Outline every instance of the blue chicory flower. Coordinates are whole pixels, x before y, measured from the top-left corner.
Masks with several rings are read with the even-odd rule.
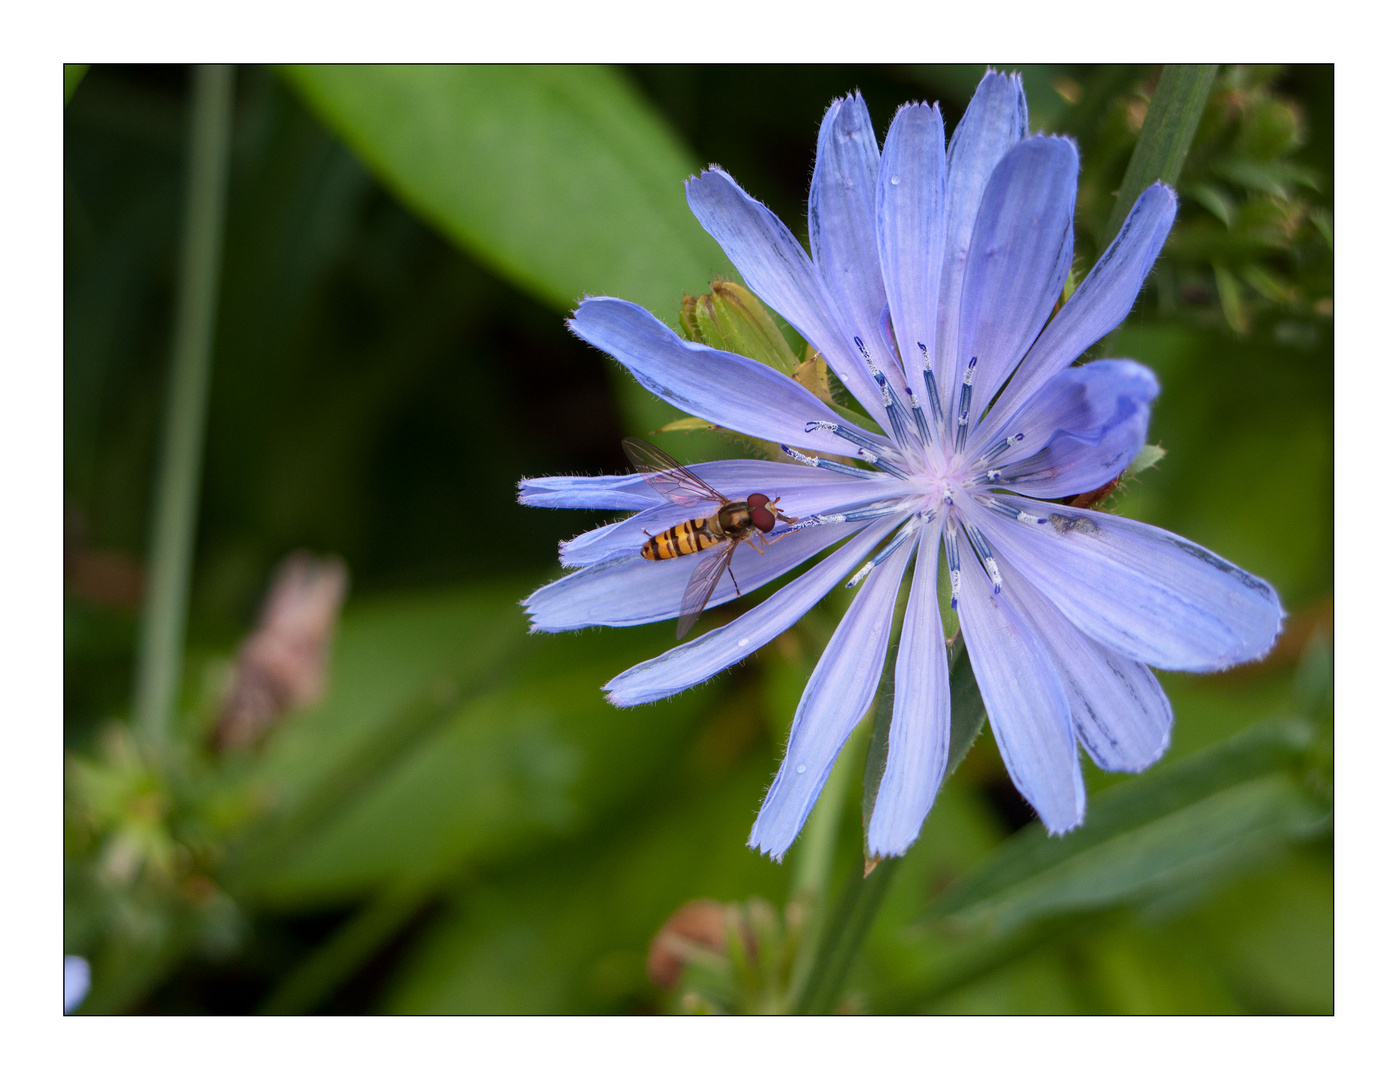
[[[863,583],[818,663],[797,708],[785,757],[761,807],[748,843],[779,860],[799,834],[840,750],[874,698],[886,655],[898,589],[911,562],[912,585],[898,648],[887,761],[868,829],[868,849],[879,857],[903,854],[919,833],[946,770],[950,725],[948,657],[937,593],[939,555],[946,559],[951,596],[996,741],[1015,785],[1055,835],[1078,826],[1086,813],[1078,745],[1103,769],[1137,771],[1156,761],[1169,743],[1172,709],[1151,669],[1214,671],[1263,656],[1279,633],[1282,613],[1274,588],[1200,547],[1153,526],[1055,501],[1099,488],[1119,475],[1141,449],[1158,383],[1148,368],[1122,358],[1069,366],[1127,316],[1172,224],[1177,197],[1161,183],[1140,195],[1116,238],[1055,316],[1072,258],[1078,154],[1072,140],[1027,133],[1027,108],[1019,78],[988,72],[946,148],[939,107],[911,104],[898,110],[881,151],[859,94],[834,101],[821,127],[809,200],[810,257],[781,222],[716,166],[687,182],[688,203],[752,290],[794,326],[883,430],[857,428],[794,379],[754,360],[684,341],[644,309],[617,298],[587,298],[569,323],[578,336],[615,357],[646,387],[687,414],[782,446],[799,464],[730,459],[693,467],[718,492],[780,496],[782,510],[799,519],[789,538],[764,553],[740,544],[731,563],[736,585],[748,593],[843,541],[844,545],[735,620],[616,676],[604,689],[618,707],[650,702],[699,684],[774,639],[862,564]],[[561,545],[561,562],[576,570],[525,601],[535,631],[628,625],[676,618],[690,567],[686,558],[651,563],[639,556],[646,537],[695,514],[660,498],[639,475],[524,480],[522,503],[638,512]],[[820,455],[858,458],[870,467],[857,469]],[[722,586],[709,607],[734,595]]]

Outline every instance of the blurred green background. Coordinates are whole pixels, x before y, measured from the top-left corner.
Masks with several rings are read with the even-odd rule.
[[[645,1012],[697,1007],[703,990],[659,987],[646,976],[647,947],[669,915],[694,898],[787,904],[791,873],[743,846],[803,684],[839,611],[823,608],[739,668],[680,698],[624,712],[605,704],[599,686],[674,641],[670,625],[532,638],[517,601],[557,574],[556,544],[612,515],[518,507],[519,477],[628,470],[619,443],[676,417],[564,328],[563,317],[582,294],[622,295],[676,326],[680,301],[732,269],[685,208],[683,178],[717,161],[802,236],[819,118],[832,97],[859,87],[881,134],[901,101],[938,98],[952,128],[984,67],[776,67],[237,69],[226,226],[183,688],[174,748],[158,755],[128,728],[148,530],[168,371],[188,151],[189,69],[98,67],[72,74],[65,118],[65,949],[93,963],[86,1012]],[[1088,773],[1089,825],[1066,841],[1048,841],[983,734],[947,785],[890,887],[839,1005],[872,1012],[1329,1012],[1333,1009],[1330,642],[1333,542],[1333,69],[1222,67],[1182,176],[1180,218],[1141,302],[1099,355],[1129,355],[1153,367],[1164,384],[1150,434],[1168,456],[1118,496],[1111,508],[1182,533],[1275,583],[1290,614],[1284,637],[1267,660],[1220,676],[1163,676],[1177,715],[1164,764],[1138,778]],[[298,548],[343,558],[351,580],[323,701],[287,715],[255,749],[216,754],[207,745],[230,669],[280,559]],[[1073,134],[1082,152],[1076,270],[1091,267],[1160,69],[1130,65],[1023,68],[1033,128]],[[860,857],[858,785],[841,810],[835,888]],[[716,434],[674,433],[655,440],[685,461],[734,453]]]

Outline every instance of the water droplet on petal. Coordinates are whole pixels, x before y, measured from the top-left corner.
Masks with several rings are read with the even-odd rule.
[[[890,184],[894,185],[898,185],[900,182],[900,177],[896,175],[890,177]]]
[[[738,647],[742,648],[747,646],[751,639],[748,637],[744,637],[739,639],[738,643]]]
[[[804,774],[807,768],[805,764],[799,764],[796,769],[797,774]]]

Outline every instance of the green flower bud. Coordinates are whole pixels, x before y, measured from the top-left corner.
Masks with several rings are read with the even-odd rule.
[[[711,284],[711,292],[698,297],[684,296],[679,320],[683,331],[690,340],[756,360],[789,375],[795,372],[798,360],[771,316],[756,296],[744,287],[732,282],[717,280]]]

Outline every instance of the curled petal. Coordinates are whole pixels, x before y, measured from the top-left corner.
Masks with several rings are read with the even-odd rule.
[[[1265,655],[1279,633],[1283,613],[1274,588],[1198,545],[1153,526],[1113,515],[1004,495],[999,500],[1032,520],[1010,519],[973,504],[965,508],[998,549],[1084,633],[1125,656],[1157,668],[1200,672],[1224,669]]]
[[[806,431],[809,422],[844,423],[843,419],[794,379],[762,363],[696,343],[686,342],[639,305],[611,298],[592,298],[581,303],[568,325],[579,337],[616,358],[650,391],[686,412],[729,429],[760,438],[837,454],[849,453],[849,444],[825,430]]]
[[[943,124],[939,107],[922,104],[901,107],[890,127],[879,172],[876,203],[877,251],[892,321],[906,377],[920,397],[925,396],[922,375],[924,353],[935,360],[937,301],[940,288],[946,231],[946,194],[947,170]]]
[[[1062,309],[1043,330],[987,419],[992,428],[1035,396],[1044,383],[1079,357],[1085,350],[1116,327],[1129,313],[1168,235],[1176,211],[1176,193],[1159,182],[1146,189],[1137,200],[1116,237]]]
[[[1051,655],[1068,701],[1077,738],[1097,765],[1105,770],[1138,772],[1157,761],[1169,745],[1172,717],[1170,702],[1150,669],[1088,638],[1061,614],[1039,591],[1028,584],[1009,561],[1001,560],[1001,571],[1025,618],[1030,622]]]
[[[1041,498],[1057,498],[1096,490],[1122,473],[1144,446],[1152,404],[1159,391],[1158,381],[1150,370],[1129,360],[1104,360],[1069,369],[1052,378],[1032,404],[1021,411],[1022,425],[1012,421],[1006,429],[1025,436],[1018,449],[995,462],[1003,477],[998,482],[1023,494]]]
[[[998,748],[1015,786],[1036,810],[1051,835],[1066,832],[1081,823],[1085,810],[1085,797],[1069,705],[1050,652],[1018,609],[1020,598],[1007,587],[994,594],[988,576],[973,558],[963,562],[960,621],[967,649]]]
[[[614,562],[589,565],[537,590],[524,603],[534,631],[559,632],[593,626],[627,626],[677,618],[685,588],[699,555],[650,562],[635,552]],[[802,530],[759,552],[742,543],[734,554],[730,570],[744,594],[777,578],[836,541],[858,530],[858,524],[824,526]],[[725,574],[705,608],[717,606],[734,598],[733,586]]]
[[[888,754],[868,829],[868,847],[875,856],[901,856],[916,839],[942,781],[947,761],[950,732],[950,694],[947,652],[936,591],[941,529],[928,527],[923,531],[895,665],[895,696],[889,734]]]
[[[787,749],[776,777],[768,791],[747,843],[779,861],[796,837],[814,805],[841,748],[872,702],[883,670],[895,601],[912,545],[904,544],[872,571],[839,624],[807,684],[797,708]]]
[[[958,335],[962,289],[972,232],[988,180],[1002,157],[1028,133],[1028,109],[1020,77],[987,71],[952,136],[948,153],[948,224],[938,312],[937,367],[940,392],[944,401],[951,391],[959,350]]]
[[[899,522],[897,518],[886,518],[869,525],[845,546],[730,623],[623,672],[604,686],[613,705],[628,706],[658,700],[703,682],[758,649],[797,622],[825,594],[852,571]],[[828,536],[822,546],[858,531],[859,525],[827,525],[804,531]],[[800,544],[803,540],[798,536],[782,543]]]

